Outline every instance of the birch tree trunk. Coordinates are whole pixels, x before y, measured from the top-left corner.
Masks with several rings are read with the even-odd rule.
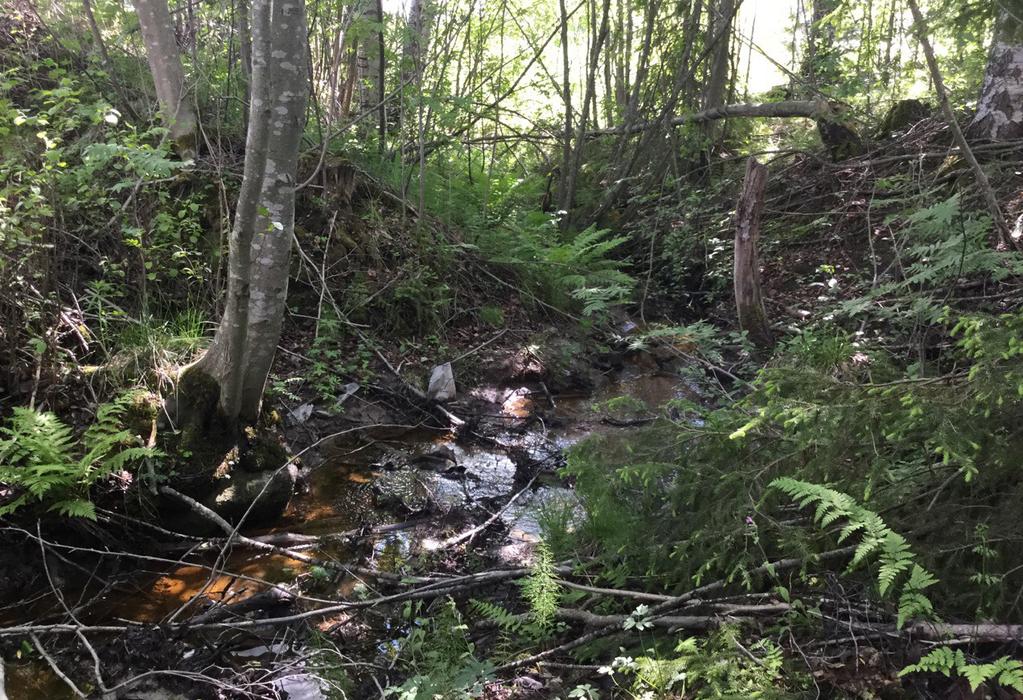
[[[168,8],[166,0],[135,0],[134,5],[139,21],[148,61],[154,82],[162,116],[180,155],[184,158],[195,157],[197,142],[196,134],[197,126],[195,114],[187,93],[179,48],[176,42],[174,27]]]
[[[1023,138],[1023,0],[1002,0],[998,5],[994,36],[976,114],[969,128],[972,136],[999,141]]]
[[[250,266],[251,286],[250,308],[243,366],[240,412],[243,419],[252,420],[257,417],[265,385],[277,347],[284,317],[289,275],[289,264],[294,232],[296,178],[301,139],[304,130],[309,89],[305,8],[303,0],[274,0],[272,54],[270,75],[273,116],[269,131],[269,143],[265,173],[262,185],[260,213],[256,221]]]
[[[229,245],[228,288],[223,317],[210,349],[197,363],[183,372],[181,393],[189,393],[193,387],[215,385],[218,411],[228,427],[258,419],[263,389],[278,342],[285,308],[289,262],[294,222],[294,193],[299,144],[303,130],[308,89],[305,9],[301,0],[252,0],[252,54],[251,93],[244,174]],[[204,378],[188,383],[188,376]]]

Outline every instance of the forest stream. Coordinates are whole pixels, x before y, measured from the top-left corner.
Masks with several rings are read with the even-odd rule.
[[[492,444],[417,431],[368,442],[343,440],[328,444],[319,463],[307,469],[285,513],[273,525],[244,532],[251,537],[284,533],[321,538],[311,553],[342,562],[360,562],[378,572],[400,573],[404,563],[423,551],[438,548],[444,523],[456,518],[467,530],[496,514],[500,517],[476,535],[490,546],[488,554],[500,567],[530,564],[533,545],[539,540],[544,516],[574,517],[580,507],[570,484],[556,474],[566,449],[596,432],[613,434],[650,421],[672,398],[699,398],[699,388],[655,364],[632,361],[608,374],[591,393],[552,395],[540,385],[486,386],[468,392],[470,397],[493,410],[478,417],[489,426]],[[267,589],[263,582],[286,584],[301,576],[321,576],[325,573],[281,554],[261,554],[242,548],[232,550],[218,568],[212,552],[205,562],[230,574],[190,565],[137,575],[132,582],[100,595],[85,619],[96,625],[128,620],[152,624],[189,618],[216,603],[237,604]],[[74,698],[73,694],[42,660],[6,665],[6,685],[9,698]],[[257,659],[265,664],[293,649],[255,636],[251,644],[232,647],[224,661],[241,666]],[[299,673],[279,679],[290,700],[316,700],[323,697],[317,683]],[[601,408],[621,396],[630,401],[631,411],[646,417],[621,422],[605,417]],[[373,575],[353,574],[336,583],[335,594],[348,598]],[[49,596],[21,609],[23,619],[35,619],[59,602]],[[402,631],[384,619],[378,631],[381,649],[396,642]],[[510,454],[527,455],[529,463],[540,467],[525,484]],[[66,600],[92,593],[69,581],[57,584]],[[352,532],[372,528],[372,534],[354,547],[345,544]],[[157,692],[132,697],[176,697]],[[15,625],[21,621],[15,617],[4,622]],[[504,533],[493,538],[486,529]]]

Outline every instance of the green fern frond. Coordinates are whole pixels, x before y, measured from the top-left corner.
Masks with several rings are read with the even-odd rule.
[[[782,476],[771,483],[771,487],[781,491],[803,508],[816,504],[814,522],[824,529],[845,519],[838,536],[839,543],[858,534],[861,538],[854,551],[848,570],[852,570],[877,554],[879,566],[877,575],[878,589],[881,596],[887,596],[898,588],[898,580],[905,578],[898,601],[897,625],[901,628],[911,618],[933,614],[933,604],[922,591],[937,582],[936,578],[915,562],[915,556],[908,541],[900,534],[890,529],[878,514],[860,505],[850,496],[821,485],[801,481]]]
[[[952,651],[949,647],[939,647],[920,659],[918,663],[907,666],[899,672],[899,677],[914,673],[939,673],[950,678],[953,674],[967,680],[972,693],[985,683],[990,682],[1023,693],[1023,663],[1010,657],[1002,657],[991,663],[975,664],[969,663],[961,650]]]
[[[470,601],[470,609],[477,614],[495,623],[501,630],[511,633],[517,633],[521,632],[525,624],[524,618],[509,611],[502,606],[492,602],[483,600],[474,599]]]
[[[23,494],[0,508],[0,515],[10,513],[32,501],[49,502],[49,509],[71,517],[95,518],[95,510],[88,498],[89,489],[98,480],[114,472],[128,469],[145,459],[162,456],[158,450],[140,445],[139,440],[123,427],[127,399],[120,399],[112,403],[101,405],[94,421],[77,441],[73,430],[52,413],[19,408],[14,409],[6,425],[0,429],[0,480],[20,490]]]

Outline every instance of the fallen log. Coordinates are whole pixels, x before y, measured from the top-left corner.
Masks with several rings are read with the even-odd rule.
[[[785,101],[765,103],[749,103],[724,105],[689,114],[675,116],[666,122],[670,126],[679,126],[689,123],[700,123],[735,117],[746,118],[805,118],[817,120],[834,121],[841,110],[839,105],[823,100],[811,100],[809,101]],[[660,121],[644,121],[627,127],[619,126],[586,132],[588,137],[639,133],[660,126]]]

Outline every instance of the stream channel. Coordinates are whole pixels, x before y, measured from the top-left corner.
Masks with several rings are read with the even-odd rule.
[[[594,433],[620,434],[658,414],[671,398],[699,398],[698,387],[653,362],[634,361],[606,375],[588,395],[552,395],[540,386],[484,387],[467,392],[485,432],[497,443],[455,441],[450,434],[425,434],[420,431],[362,441],[328,443],[303,478],[285,513],[272,527],[246,532],[250,536],[283,533],[318,536],[325,541],[306,552],[345,563],[363,559],[363,566],[380,571],[400,571],[404,562],[433,547],[449,533],[465,531],[499,511],[516,492],[523,491],[501,514],[503,536],[478,536],[494,566],[519,566],[529,562],[545,511],[553,508],[581,512],[573,488],[556,474],[567,448]],[[282,555],[268,555],[236,547],[215,576],[205,566],[183,565],[160,570],[153,563],[114,590],[95,597],[81,621],[97,625],[127,620],[145,623],[187,619],[213,602],[236,603],[265,589],[251,579],[281,584],[312,573],[308,566]],[[33,660],[7,662],[4,672],[8,700],[62,700],[76,697],[36,654],[25,654]],[[291,700],[317,700],[323,697],[316,685],[299,676],[281,684]],[[61,608],[51,595],[49,600],[37,600],[10,623],[46,617],[54,622]],[[633,415],[647,416],[628,421],[608,421],[601,407],[616,397],[631,397]],[[378,531],[353,550],[331,535],[375,526]],[[240,663],[273,655],[272,645],[255,645],[231,652]],[[56,583],[66,600],[80,600],[83,593],[71,578]],[[536,477],[529,489],[516,464],[524,454]],[[353,577],[335,586],[334,596],[350,595],[356,582]],[[131,693],[132,698],[172,698],[181,696]],[[405,523],[388,532],[388,524]]]

